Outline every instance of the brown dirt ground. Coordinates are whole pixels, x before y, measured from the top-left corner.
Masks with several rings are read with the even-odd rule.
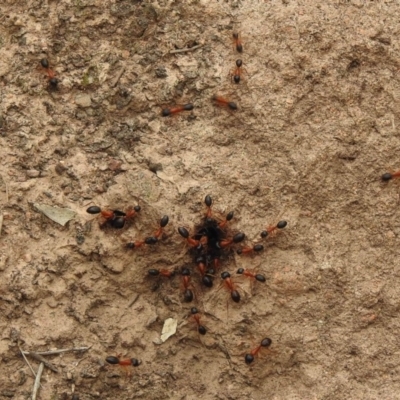
[[[101,399],[399,399],[399,333],[400,276],[396,265],[400,231],[399,185],[395,182],[382,183],[379,176],[389,168],[399,168],[400,80],[399,4],[395,1],[334,0],[208,1],[127,1],[79,0],[2,0],[0,7],[0,124],[1,168],[0,198],[3,221],[0,244],[1,297],[0,398],[29,399],[34,379],[18,350],[17,339],[24,350],[92,346],[89,351],[48,357],[60,373],[45,369],[38,398],[47,399]],[[204,213],[204,195],[212,194],[217,212],[236,211],[232,231],[243,230],[251,241],[269,224],[284,218],[290,222],[285,232],[268,241],[265,253],[252,257],[231,256],[222,269],[234,272],[238,266],[260,270],[267,276],[266,286],[256,285],[251,295],[248,280],[241,283],[247,293],[242,303],[226,306],[227,292],[198,289],[198,303],[210,332],[201,341],[187,317],[190,305],[183,303],[179,280],[162,281],[158,287],[146,276],[148,267],[179,267],[191,261],[176,230],[178,226],[194,227]],[[143,207],[140,216],[123,231],[103,230],[85,210],[91,204],[120,209],[137,203]],[[127,252],[124,242],[150,235],[162,214],[171,216],[163,241],[153,248]],[[79,215],[62,228],[33,209],[32,202],[71,208]],[[239,86],[231,83],[228,75],[238,57],[230,38],[235,30],[243,34],[245,79]],[[128,380],[122,370],[104,365],[105,356],[118,354],[143,360]],[[272,351],[256,360],[251,368],[245,365],[242,355],[267,335],[273,339]],[[159,117],[162,105],[193,102],[196,110],[169,120]],[[44,71],[39,68],[39,60],[47,56],[60,80],[60,91],[49,91]],[[162,345],[157,344],[164,320],[170,316],[179,319],[177,334]],[[215,108],[209,99],[217,92],[238,102],[237,113]],[[202,44],[200,50],[170,55],[171,49],[184,47],[193,40]],[[30,360],[36,370],[39,362]]]

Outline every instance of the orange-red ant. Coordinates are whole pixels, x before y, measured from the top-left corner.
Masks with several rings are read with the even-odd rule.
[[[192,309],[191,307],[191,314],[193,317],[193,318],[197,325],[197,330],[199,334],[204,335],[207,333],[207,330],[205,326],[201,324],[199,312],[197,308],[193,307]]]
[[[197,266],[202,277],[202,283],[207,287],[212,287],[213,285],[213,281],[211,276],[210,275],[210,271],[206,269],[206,261],[204,256],[201,256],[196,259]]]
[[[148,269],[148,274],[152,276],[161,276],[169,278],[173,277],[175,275],[175,271],[173,271],[165,269],[150,269],[149,271]]]
[[[267,229],[261,232],[260,236],[263,238],[265,238],[274,232],[278,229],[284,229],[287,225],[287,221],[281,220],[283,221],[279,221],[276,226],[273,226],[267,227]]]
[[[169,221],[169,217],[166,215],[164,215],[161,219],[159,223],[159,227],[155,233],[154,232],[154,237],[158,238],[162,235],[163,231],[163,227],[164,229],[166,225],[167,225]]]
[[[163,228],[167,225],[169,221],[169,217],[165,214],[161,219],[159,223],[159,227],[156,231],[153,236],[146,237],[144,240],[140,240],[128,242],[125,247],[132,249],[141,247],[146,244],[147,245],[153,245],[157,243],[159,238],[162,234],[163,232]]]
[[[179,227],[178,229],[178,233],[184,238],[191,247],[197,247],[200,245],[200,241],[198,240],[192,239],[194,238],[189,237],[189,233],[187,229],[183,227]]]
[[[113,228],[117,229],[121,229],[125,226],[125,222],[130,219],[136,216],[139,211],[140,213],[141,207],[136,205],[133,209],[128,209],[126,213],[118,210],[103,210],[97,206],[92,206],[87,208],[86,212],[90,214],[101,214],[105,221],[109,223]]]
[[[112,356],[108,356],[105,360],[106,360],[106,362],[112,365],[119,365],[125,368],[125,369],[130,366],[134,367],[138,367],[141,363],[141,361],[135,358],[123,359],[119,359],[118,357]],[[126,369],[127,376],[131,375],[130,374]]]
[[[247,254],[252,254],[256,252],[261,252],[264,248],[265,247],[261,244],[257,244],[252,247],[244,247],[240,249],[236,249],[238,250],[236,251],[238,255]]]
[[[190,287],[194,288],[193,287],[190,281],[191,276],[190,271],[188,268],[183,268],[181,272],[182,277],[182,281],[184,289],[184,300],[185,302],[189,302],[193,301],[193,296],[194,298],[193,292],[190,288]]]
[[[266,282],[266,280],[265,276],[261,274],[257,274],[245,269],[241,268],[240,267],[237,271],[237,274],[240,274],[254,279],[260,282]]]
[[[41,66],[45,69],[48,75],[49,83],[54,89],[56,89],[58,85],[58,80],[55,76],[55,72],[50,68],[49,63],[47,59],[43,58],[40,62]]]
[[[398,172],[390,173],[386,173],[381,176],[382,181],[384,181],[386,182],[392,179],[392,178],[396,178],[400,177],[400,171],[396,171]]]
[[[240,302],[240,296],[239,292],[235,289],[235,286],[232,280],[231,281],[231,276],[229,272],[222,272],[221,275],[221,277],[224,281],[224,283],[227,288],[231,293],[231,297],[233,301],[237,303]]]
[[[226,247],[232,244],[236,244],[242,242],[245,238],[245,234],[240,232],[236,234],[230,239],[224,239],[217,243],[217,247],[222,248]]]
[[[242,53],[243,51],[243,46],[241,41],[240,34],[238,33],[233,33],[233,38],[234,42],[237,52]]]
[[[167,108],[163,109],[161,115],[164,117],[170,116],[178,113],[184,111],[190,111],[194,109],[194,108],[193,104],[189,103],[184,105],[171,108]]]
[[[242,71],[243,73],[242,66],[243,64],[241,59],[237,59],[239,60],[236,60],[236,69],[235,67],[231,74],[231,79],[234,83],[239,84],[241,79]]]
[[[250,364],[254,361],[254,357],[258,354],[262,347],[267,348],[268,348],[271,346],[272,342],[272,340],[268,338],[264,338],[258,346],[252,350],[251,351],[251,352],[245,355],[245,360],[246,364]]]
[[[152,236],[148,237],[147,236],[144,240],[140,240],[128,242],[125,246],[129,249],[133,249],[141,247],[144,245],[156,245],[154,244],[158,243],[158,239],[156,237]]]
[[[238,108],[236,103],[232,101],[226,99],[220,96],[214,95],[212,98],[212,99],[215,103],[216,104],[220,106],[224,106],[227,107],[232,110],[237,110]]]

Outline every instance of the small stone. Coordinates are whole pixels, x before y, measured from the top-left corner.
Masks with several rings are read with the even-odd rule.
[[[33,169],[29,170],[28,169],[26,173],[29,178],[36,178],[40,176],[40,171]]]
[[[65,167],[64,163],[61,162],[59,163],[55,166],[55,170],[57,174],[61,175],[67,168],[68,167]]]
[[[91,105],[91,99],[89,95],[87,94],[78,94],[75,98],[75,103],[79,106],[84,108],[92,106]]]

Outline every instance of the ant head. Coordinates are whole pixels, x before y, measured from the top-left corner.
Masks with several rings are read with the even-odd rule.
[[[232,211],[228,213],[226,217],[226,221],[231,221],[233,219],[234,213],[233,211]]]
[[[136,212],[140,212],[141,211],[141,207],[137,205],[137,206],[134,207],[134,211]]]
[[[390,173],[386,173],[382,175],[381,178],[384,181],[388,181],[392,179],[392,174]]]
[[[241,67],[242,65],[242,60],[241,59],[237,59],[236,61],[236,65],[237,67]]]
[[[245,234],[243,233],[237,233],[232,239],[233,242],[236,243],[242,242],[245,238]]]
[[[221,278],[224,279],[230,278],[231,276],[229,272],[226,271],[221,273]]]
[[[141,361],[135,358],[132,358],[131,361],[131,365],[135,367],[139,366],[141,363]]]
[[[244,269],[243,268],[239,268],[237,271],[237,274],[243,274],[244,273]]]
[[[92,206],[88,208],[87,208],[86,212],[90,214],[97,214],[101,212],[101,208],[97,206]]]
[[[213,281],[211,277],[207,275],[206,275],[202,277],[202,284],[203,282],[204,286],[209,287],[209,288],[213,286]]]
[[[182,268],[181,273],[181,275],[185,276],[189,276],[191,275],[190,271],[187,267],[183,267],[185,268]]]
[[[125,223],[125,217],[123,216],[119,216],[115,218],[111,221],[111,226],[116,229],[122,229],[124,227]]]
[[[287,221],[281,220],[283,221],[279,221],[276,227],[279,229],[282,229],[286,227],[287,225]]]
[[[245,356],[245,360],[246,364],[251,364],[254,360],[254,356],[250,354],[246,354]]]
[[[148,269],[148,274],[152,276],[158,276],[160,272],[158,271],[160,270],[154,269],[150,269],[149,271]]]
[[[149,245],[153,245],[157,243],[158,241],[157,237],[153,237],[155,236],[151,237],[146,237],[144,240],[145,244]]]
[[[110,364],[114,365],[119,364],[119,360],[118,358],[113,356],[110,356],[106,358],[105,361]]]
[[[189,238],[189,233],[186,228],[182,227],[178,227],[178,232],[182,237],[186,239]]]
[[[161,218],[160,223],[160,227],[163,228],[167,225],[169,221],[169,217],[166,215],[165,215]]]
[[[254,244],[253,250],[256,252],[262,251],[264,248],[265,247],[261,244],[256,244],[255,246]]]
[[[263,231],[262,231],[260,235],[262,238],[266,238],[268,236],[268,232],[265,230]]]
[[[47,59],[45,58],[44,58],[40,60],[40,65],[41,63],[42,67],[47,69],[48,67],[49,69],[49,63]]]
[[[211,207],[212,203],[212,199],[210,195],[206,195],[205,200],[206,201],[204,201],[207,207]]]
[[[192,307],[190,311],[192,315],[199,313],[198,309],[196,307]]]
[[[199,325],[198,328],[198,333],[202,335],[205,335],[207,331],[205,327],[203,325]]]
[[[272,343],[272,340],[268,338],[264,338],[261,342],[261,346],[264,347],[270,347]]]

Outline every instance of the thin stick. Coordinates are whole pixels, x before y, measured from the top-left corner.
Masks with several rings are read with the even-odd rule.
[[[31,352],[30,351],[29,356],[30,356],[38,361],[42,363],[48,368],[54,372],[58,373],[58,371],[56,367],[55,367],[43,357],[41,355]]]
[[[31,371],[34,377],[36,378],[36,374],[33,369],[26,357],[24,353],[19,345],[19,343],[17,343],[19,349],[24,359]]]
[[[119,81],[121,77],[125,71],[125,69],[123,66],[120,71],[119,71],[117,75],[111,84],[111,87],[115,87]]]
[[[9,201],[9,190],[7,182],[5,179],[3,174],[0,175],[4,183],[6,192],[6,205]]]
[[[44,367],[44,363],[42,362],[39,366],[33,389],[32,396],[32,400],[36,400],[38,390],[40,385],[40,381],[43,371]]]
[[[195,46],[189,48],[189,47],[187,48],[171,50],[170,53],[171,54],[183,53],[186,52],[193,51],[203,46],[200,44]]]
[[[139,294],[137,294],[133,299],[128,306],[129,307],[130,307],[138,300],[139,296]]]
[[[88,346],[90,347],[71,348],[65,349],[59,349],[50,351],[40,352],[22,352],[26,355],[34,354],[39,355],[51,355],[63,353],[73,351],[85,351],[89,350],[92,346]]]

